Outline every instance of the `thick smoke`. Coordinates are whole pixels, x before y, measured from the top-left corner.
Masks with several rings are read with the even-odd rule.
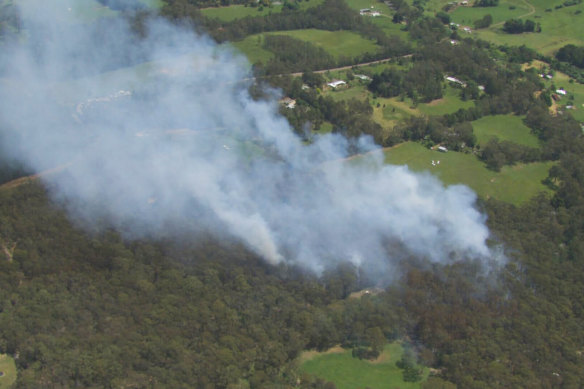
[[[304,145],[278,113],[277,101],[254,101],[247,92],[248,65],[242,57],[203,38],[161,21],[150,22],[146,39],[136,39],[123,22],[113,18],[90,24],[75,23],[64,2],[25,1],[22,6],[23,38],[12,47],[5,47],[0,62],[5,73],[1,81],[0,125],[3,154],[24,162],[36,172],[62,167],[60,173],[43,176],[52,196],[66,206],[75,220],[91,225],[106,223],[131,237],[155,236],[176,230],[187,231],[194,237],[209,232],[221,238],[239,240],[271,263],[293,263],[318,272],[339,261],[349,261],[373,273],[386,271],[406,254],[442,263],[463,257],[488,258],[486,218],[474,208],[475,194],[463,186],[446,187],[428,174],[413,174],[407,167],[384,165],[382,153],[369,152],[365,158],[347,161],[348,141],[333,134],[318,137],[311,145]],[[363,153],[376,147],[365,137],[358,142]],[[124,62],[138,66],[120,68]]]

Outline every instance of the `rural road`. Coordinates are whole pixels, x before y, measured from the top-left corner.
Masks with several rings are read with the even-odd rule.
[[[351,69],[355,67],[362,67],[366,66],[380,63],[399,58],[410,58],[414,54],[408,54],[398,57],[390,57],[378,60],[367,62],[350,65],[340,67],[318,70],[312,71],[315,73],[324,73],[328,71],[336,71],[347,70]],[[298,76],[302,76],[304,72],[295,72],[297,73],[280,74],[283,75]]]

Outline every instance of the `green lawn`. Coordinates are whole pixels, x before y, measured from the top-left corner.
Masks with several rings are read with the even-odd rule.
[[[414,171],[427,171],[435,175],[448,185],[453,184],[464,184],[470,187],[481,197],[487,199],[491,197],[517,205],[524,202],[540,192],[549,192],[548,188],[540,182],[547,177],[548,171],[554,164],[550,162],[542,163],[520,164],[513,166],[506,166],[498,173],[487,169],[484,164],[471,154],[452,152],[443,153],[428,149],[417,143],[407,142],[386,151],[386,162],[394,164],[407,165]],[[430,163],[434,161],[440,161],[440,165],[434,166]]]
[[[211,18],[216,18],[222,21],[227,22],[242,18],[249,16],[255,16],[268,15],[266,14],[281,12],[283,7],[281,3],[277,5],[273,5],[269,7],[263,7],[260,11],[260,7],[247,7],[243,5],[234,5],[223,7],[216,7],[206,8],[201,10],[204,16]],[[318,6],[323,0],[299,1],[300,9],[306,9]]]
[[[492,138],[496,136],[500,140],[505,140],[531,147],[539,147],[539,140],[532,134],[530,129],[522,123],[523,117],[512,115],[495,115],[493,116],[486,116],[478,120],[472,122],[473,130],[479,144],[484,145]]]
[[[301,369],[304,371],[326,380],[334,382],[338,389],[356,389],[360,388],[389,389],[399,388],[404,389],[411,389],[420,388],[420,383],[403,382],[402,377],[402,371],[394,365],[402,357],[403,349],[401,343],[396,342],[386,346],[378,362],[373,362],[353,358],[350,350],[344,350],[340,352],[320,353],[311,356],[301,364]],[[429,372],[424,369],[426,378]]]
[[[460,89],[449,86],[448,85],[444,91],[444,97],[429,103],[422,103],[418,105],[417,109],[424,114],[429,115],[442,115],[455,112],[461,108],[468,108],[473,106],[474,102],[470,100],[466,101],[462,101],[460,98]]]
[[[15,363],[13,358],[9,356],[4,354],[0,354],[0,372],[4,373],[0,378],[0,389],[6,389],[11,388],[17,377],[17,372]]]

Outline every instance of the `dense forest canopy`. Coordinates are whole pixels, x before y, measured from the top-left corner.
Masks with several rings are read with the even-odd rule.
[[[379,145],[391,146],[410,139],[429,146],[443,145],[453,152],[472,153],[491,170],[538,161],[555,162],[545,182],[551,191],[518,206],[491,199],[478,199],[478,207],[487,216],[492,254],[502,250],[508,261],[502,267],[488,268],[473,259],[431,264],[425,256],[405,251],[395,242],[387,243],[391,250],[403,252],[382,292],[355,298],[350,293],[375,285],[375,279],[356,264],[341,260],[318,275],[292,263],[267,264],[252,248],[235,240],[204,234],[195,239],[184,231],[174,236],[127,238],[122,228],[83,229],[68,216],[66,204],[54,201],[52,188],[36,178],[14,180],[37,171],[2,154],[0,176],[0,351],[15,358],[18,368],[17,388],[59,387],[334,388],[334,384],[303,374],[296,358],[306,349],[324,350],[338,344],[354,350],[355,356],[375,357],[384,344],[399,338],[412,345],[417,362],[436,369],[433,377],[421,387],[496,388],[578,388],[584,386],[584,223],[584,143],[581,124],[566,111],[561,115],[549,110],[555,89],[545,85],[537,71],[520,66],[542,56],[525,47],[500,46],[459,36],[445,27],[443,18],[423,16],[423,2],[392,1],[393,20],[404,25],[411,43],[392,37],[338,0],[329,0],[307,11],[293,10],[224,22],[204,18],[198,8],[231,3],[168,0],[161,12],[168,20],[208,31],[216,41],[241,39],[254,33],[307,28],[355,31],[382,46],[381,52],[340,62],[312,44],[284,36],[267,36],[263,47],[275,55],[268,63],[254,65],[255,72],[296,102],[296,109],[279,109],[308,149],[318,138],[324,122],[331,124],[333,133],[347,138],[349,151],[359,153],[358,140],[365,134]],[[374,117],[374,107],[368,99],[336,99],[321,92],[327,78],[315,70],[389,56],[395,59],[380,71],[367,73],[371,79],[363,89],[373,98],[409,99],[415,106],[444,97],[446,76],[455,77],[460,98],[474,103],[449,114],[409,116],[387,130]],[[538,141],[538,148],[495,138],[479,145],[471,121],[494,114],[519,114]],[[132,23],[132,40],[147,39],[149,14],[125,15]],[[557,60],[579,67],[580,46],[567,45],[558,51]],[[3,37],[10,40],[20,24],[13,14],[2,16]],[[272,92],[256,82],[248,92],[255,101],[273,100]],[[85,104],[81,121],[100,120],[109,111]],[[275,146],[259,145],[268,158],[283,159]],[[155,90],[143,89],[132,98],[147,100]],[[500,7],[497,1],[476,1],[477,6]],[[123,65],[139,62],[142,56],[121,58]],[[258,150],[258,143],[249,142],[243,151]],[[120,69],[118,59],[104,69]],[[285,74],[293,71],[304,72],[301,78]],[[51,173],[67,177],[67,169]],[[221,138],[220,147],[233,147]],[[299,179],[286,169],[288,179]],[[346,71],[354,79],[356,69]]]

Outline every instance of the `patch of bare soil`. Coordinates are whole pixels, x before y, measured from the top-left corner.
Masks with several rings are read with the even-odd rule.
[[[310,360],[319,355],[332,354],[345,352],[346,350],[341,347],[340,345],[337,345],[325,351],[320,352],[315,350],[306,351],[302,352],[300,356],[299,357],[299,362],[302,363],[306,361]]]
[[[429,106],[435,106],[443,103],[446,100],[443,98],[439,98],[441,99],[435,99],[425,105]]]

